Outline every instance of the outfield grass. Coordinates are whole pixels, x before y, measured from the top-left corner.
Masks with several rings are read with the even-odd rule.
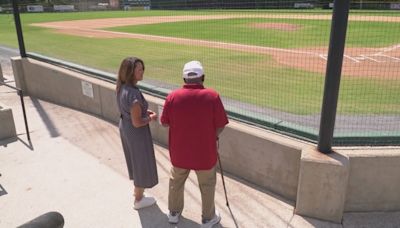
[[[181,73],[182,65],[188,60],[197,59],[203,62],[206,72],[206,85],[219,91],[223,96],[244,102],[297,114],[314,114],[320,112],[324,75],[277,65],[270,56],[234,51],[131,39],[110,39],[88,38],[57,34],[47,29],[29,26],[30,23],[66,20],[161,15],[212,14],[218,11],[176,11],[145,11],[141,12],[104,12],[82,13],[44,14],[25,14],[21,15],[27,51],[38,53],[72,62],[115,73],[121,60],[127,56],[139,56],[145,60],[146,66],[145,77],[176,85],[182,84]],[[196,24],[189,22],[185,26],[186,30],[182,30],[181,23],[168,23],[161,25],[152,25],[131,27],[122,29],[142,29],[141,33],[164,35],[179,36],[186,36],[190,38],[215,40],[253,44],[280,47],[291,47],[291,43],[284,39],[290,37],[286,34],[275,32],[267,34],[261,31],[250,34],[246,24],[254,21],[246,19],[234,19],[232,23],[225,20],[217,20],[207,21]],[[400,114],[400,81],[342,77],[339,107],[340,113],[351,114]],[[396,41],[395,33],[399,38],[398,29],[390,23],[364,23],[362,25],[350,24],[349,33],[375,34],[368,39],[375,39],[383,45],[387,45]],[[310,45],[311,40],[327,45],[329,21],[290,20],[290,22],[305,23],[306,29],[299,36],[297,47]],[[13,47],[17,47],[15,31],[11,15],[0,15],[0,44]],[[218,26],[228,26],[236,35],[220,34],[225,32]],[[307,27],[325,28],[324,32],[314,33]],[[352,41],[349,36],[349,44],[356,46],[366,41]],[[368,27],[356,32],[360,25]],[[258,24],[262,21],[272,21],[267,19],[257,19]],[[253,37],[245,39],[244,33]]]
[[[135,33],[185,38],[207,40],[253,45],[269,47],[288,48],[295,48],[328,46],[329,40],[331,21],[325,20],[312,20],[278,19],[245,18],[239,19],[227,19],[200,21],[191,21],[132,26],[115,27],[109,30],[131,33]],[[349,23],[346,47],[378,47],[392,45],[399,41],[400,31],[398,23],[364,22],[351,21]],[[284,31],[275,29],[255,28],[250,26],[256,23],[281,23],[299,26],[295,31]]]

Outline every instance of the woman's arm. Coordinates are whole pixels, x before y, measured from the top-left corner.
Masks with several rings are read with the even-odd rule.
[[[132,124],[136,128],[144,126],[150,123],[152,121],[150,120],[154,120],[158,117],[157,116],[154,112],[150,113],[149,114],[149,115],[144,118],[141,117],[142,109],[141,105],[137,102],[131,107],[131,108],[130,112]]]

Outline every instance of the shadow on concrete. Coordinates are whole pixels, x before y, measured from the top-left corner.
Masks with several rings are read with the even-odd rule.
[[[39,104],[40,105],[39,101],[41,101],[41,100],[54,105],[69,109],[82,113],[86,114],[86,115],[94,117],[103,121],[111,124],[117,127],[119,126],[119,118],[117,121],[113,121],[106,118],[100,115],[94,114],[89,112],[85,110],[80,109],[75,107],[72,107],[58,103],[56,103],[52,101],[41,99],[33,97],[29,97],[33,100],[33,99],[37,101]],[[42,110],[44,110],[43,107]],[[164,146],[165,148],[165,145]]]
[[[267,190],[266,189],[255,184],[233,175],[223,169],[223,174],[225,177],[237,182],[244,186],[246,186],[257,191],[261,193],[269,196],[294,207],[295,207],[295,202],[289,200],[279,195]],[[235,192],[239,189],[230,189],[227,185],[226,190],[228,201],[228,203],[225,198],[224,205],[230,213],[230,217],[225,218],[232,220],[234,226],[231,226],[237,228],[241,227],[238,222],[236,218],[235,214],[245,214],[249,217],[251,217],[252,212],[241,210],[238,205],[239,203],[234,201],[234,197],[230,197],[230,192]],[[269,205],[264,205],[264,208],[274,215],[276,219],[280,220],[284,223],[286,223],[286,219],[279,215],[279,213],[275,213],[275,210]],[[220,167],[217,164],[217,175],[221,175]],[[253,203],[257,203],[255,197],[253,202]],[[218,184],[222,185],[222,183],[216,183]],[[250,200],[253,197],[249,197]],[[229,202],[229,208],[228,204]],[[268,225],[265,226],[268,227]],[[222,166],[223,168],[223,163]],[[222,175],[221,178],[222,180]],[[271,225],[273,224],[268,224]]]
[[[167,215],[161,211],[161,210],[157,204],[155,205],[144,209],[138,210],[141,224],[142,227],[167,228],[175,227],[180,228],[187,228],[194,227],[198,228],[199,224],[193,221],[182,216],[181,216],[180,220],[178,224],[169,224]]]
[[[18,137],[13,137],[9,138],[0,140],[0,146],[5,147],[9,146],[7,145],[14,142],[18,140]]]
[[[355,212],[345,213],[342,222],[344,227],[349,228],[359,228],[357,227],[370,228],[382,227],[389,228],[400,228],[400,211],[394,211],[392,212],[361,212],[357,213]]]
[[[295,202],[291,201],[280,195],[267,190],[265,188],[245,180],[234,175],[224,170],[223,171],[224,176],[235,181],[240,183],[241,184],[256,190],[279,200],[280,201],[285,203],[294,207],[295,206]],[[217,175],[221,175],[220,169],[218,165],[217,168]],[[231,191],[227,188],[228,200],[229,198],[229,191]]]
[[[303,220],[307,223],[312,225],[312,227],[319,228],[341,228],[343,227],[342,224],[335,223],[327,221],[324,221],[312,218],[311,217],[301,216]]]
[[[18,140],[22,143],[28,148],[32,151],[34,150],[34,149],[33,145],[31,141],[28,141],[28,143],[21,139],[22,138],[17,137]]]
[[[18,136],[14,137],[12,137],[7,139],[1,140],[0,141],[0,147],[3,146],[3,147],[7,147],[7,145],[14,142],[19,141],[22,143],[28,148],[32,151],[34,150],[34,148],[32,142],[30,141],[27,142],[23,140]]]
[[[0,185],[0,196],[2,196],[8,194],[7,192],[1,184]]]
[[[341,165],[345,165],[349,163],[349,161],[348,157],[345,156],[339,153],[336,152],[328,154],[325,155],[335,160],[341,164]]]
[[[30,97],[30,98],[32,102],[39,114],[43,122],[46,126],[46,127],[49,132],[51,137],[56,138],[54,137],[59,137],[60,135],[57,129],[54,124],[54,123],[49,116],[40,103],[37,98]]]

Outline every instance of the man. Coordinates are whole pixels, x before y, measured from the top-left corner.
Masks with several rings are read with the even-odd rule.
[[[169,192],[168,205],[170,213],[168,214],[169,222],[175,224],[179,222],[179,218],[183,210],[184,202],[184,184],[189,174],[190,170],[194,170],[197,176],[202,200],[202,223],[201,227],[205,228],[210,227],[220,222],[221,218],[219,214],[215,209],[215,204],[214,199],[215,195],[217,152],[216,140],[228,122],[226,113],[218,93],[210,89],[204,88],[203,84],[205,77],[202,65],[197,61],[192,61],[185,64],[183,70],[183,79],[185,83],[183,87],[174,91],[167,96],[161,117],[161,123],[165,126],[169,126],[169,149],[172,166],[169,184]]]

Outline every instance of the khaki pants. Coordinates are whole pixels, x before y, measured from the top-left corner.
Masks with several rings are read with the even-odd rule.
[[[198,181],[201,194],[202,204],[202,219],[212,219],[215,214],[215,204],[214,200],[215,196],[216,176],[216,168],[214,167],[209,170],[199,170],[195,171]],[[187,178],[189,174],[190,170],[175,167],[171,167],[171,174],[169,182],[169,190],[168,207],[170,211],[178,212],[182,212],[184,205],[184,185]]]

